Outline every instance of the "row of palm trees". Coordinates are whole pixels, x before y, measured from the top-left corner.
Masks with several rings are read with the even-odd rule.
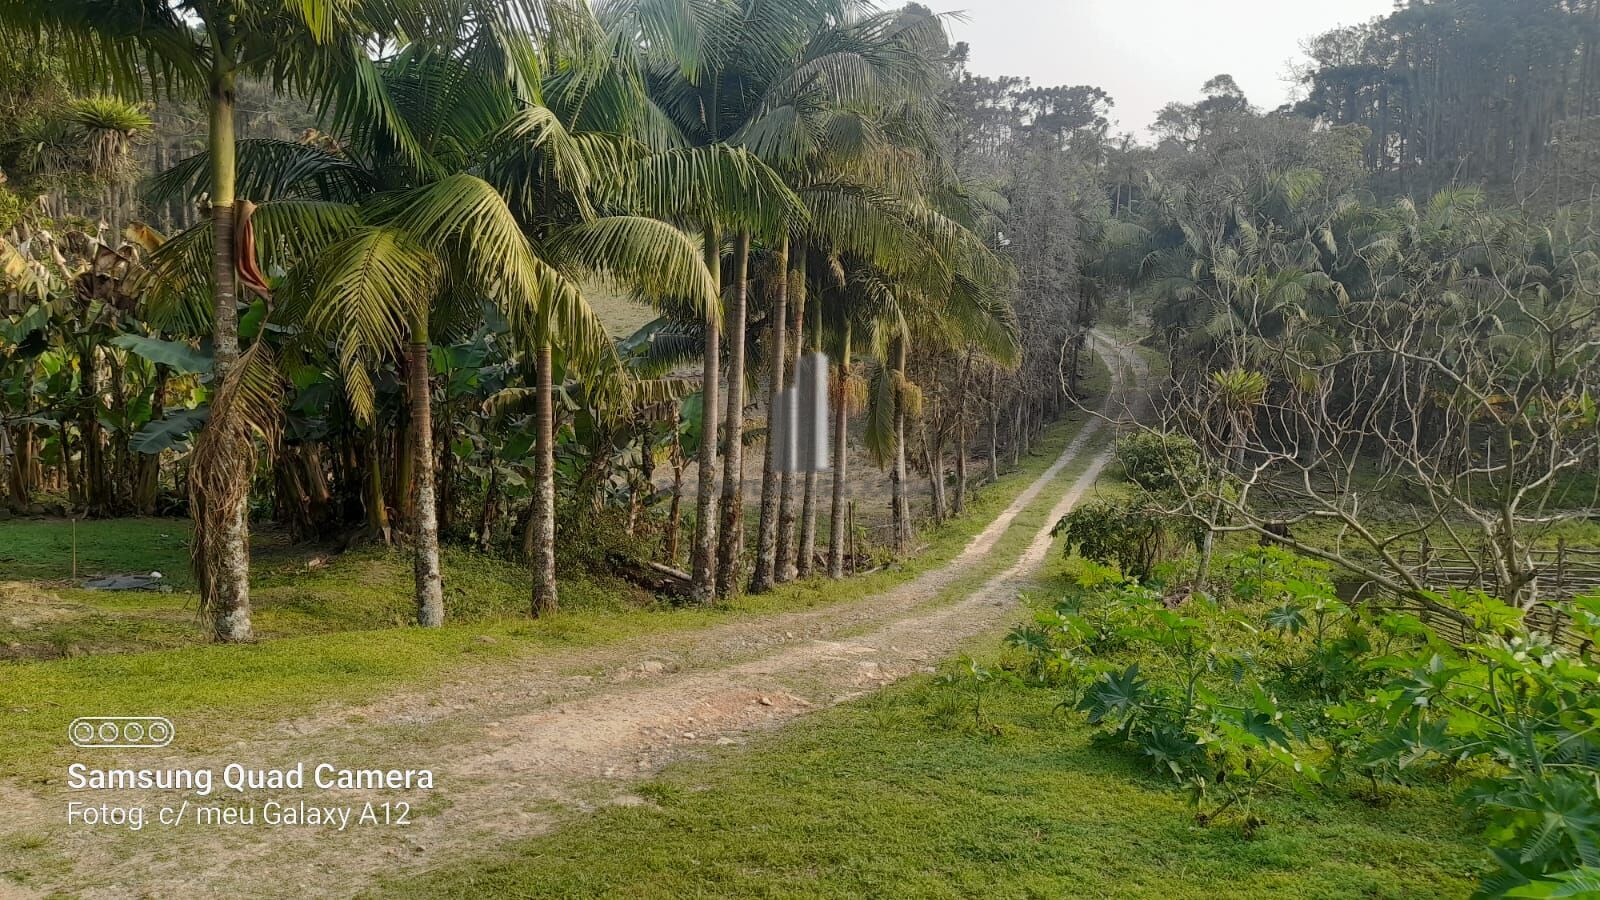
[[[108,0],[1,1],[0,30],[52,44],[85,80],[127,91],[156,88],[208,98],[208,149],[156,178],[157,199],[184,197],[209,205],[210,217],[152,252],[142,280],[150,320],[213,341],[217,386],[209,421],[194,446],[189,483],[198,580],[219,641],[251,640],[247,508],[259,448],[276,446],[290,360],[330,353],[353,413],[371,420],[376,370],[400,361],[410,397],[417,619],[423,626],[443,623],[428,358],[430,340],[469,332],[492,316],[532,371],[535,433],[531,557],[533,614],[556,610],[554,457],[557,380],[585,379],[590,393],[618,404],[700,388],[702,416],[691,567],[695,596],[704,600],[742,590],[746,560],[742,450],[753,356],[765,359],[769,400],[790,380],[803,351],[831,351],[839,396],[828,572],[843,575],[844,416],[858,351],[870,356],[868,444],[894,467],[896,544],[910,545],[904,430],[918,393],[905,375],[910,347],[975,347],[1003,365],[1016,359],[1014,327],[1004,296],[1008,269],[981,238],[989,212],[972,201],[941,153],[944,34],[939,19],[919,8],[877,13],[847,0],[530,0],[509,6],[472,0],[147,4]],[[822,487],[815,476],[779,474],[768,446],[751,584],[757,591],[810,570]],[[303,143],[235,139],[233,97],[240,77],[262,78],[323,108],[332,140]],[[582,287],[599,280],[627,288],[692,338],[655,354],[648,367],[624,366]],[[671,376],[686,346],[699,355],[699,385]],[[265,315],[241,342],[239,311],[263,300]],[[765,329],[746,346],[752,313],[765,312]]]

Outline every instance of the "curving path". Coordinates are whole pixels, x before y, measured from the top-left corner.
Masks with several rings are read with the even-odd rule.
[[[126,831],[65,826],[65,790],[46,797],[12,787],[0,791],[0,837],[17,832],[48,841],[50,866],[29,873],[26,889],[0,875],[0,897],[52,894],[116,897],[189,895],[342,896],[360,892],[377,877],[434,867],[557,827],[571,812],[605,804],[644,802],[628,789],[670,761],[792,721],[808,710],[848,700],[931,666],[1014,618],[1016,597],[1051,551],[1050,526],[1092,486],[1111,456],[1103,417],[1091,417],[1060,457],[951,562],[889,591],[857,601],[578,651],[551,653],[496,664],[442,685],[407,690],[366,705],[325,710],[235,738],[229,749],[211,758],[138,756],[140,766],[279,766],[326,761],[349,767],[431,768],[436,778],[434,790],[392,793],[414,805],[408,827],[291,828],[196,826]],[[1145,368],[1131,351],[1097,334],[1095,346],[1111,365],[1116,387],[1104,410],[1125,409]],[[1021,553],[1008,565],[991,557],[1019,515],[1057,497]],[[286,790],[258,794],[257,798],[362,804],[371,793]],[[181,803],[188,794],[145,792],[138,797],[147,807]]]

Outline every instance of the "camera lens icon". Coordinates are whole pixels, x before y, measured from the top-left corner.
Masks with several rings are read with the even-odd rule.
[[[138,716],[134,717],[81,717],[73,720],[68,729],[69,739],[74,746],[89,749],[133,748],[159,748],[170,743],[175,733],[172,723],[164,717]]]

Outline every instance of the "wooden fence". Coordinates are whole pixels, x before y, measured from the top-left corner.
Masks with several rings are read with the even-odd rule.
[[[1556,641],[1582,651],[1589,649],[1588,642],[1570,631],[1568,615],[1551,603],[1600,592],[1600,549],[1574,548],[1561,541],[1553,548],[1539,548],[1529,552],[1537,572],[1530,595],[1536,599],[1526,609],[1524,619],[1531,630],[1547,633]],[[1459,549],[1443,550],[1431,547],[1425,539],[1420,548],[1400,552],[1398,561],[1414,571],[1422,583],[1435,590],[1461,589],[1494,592],[1493,566],[1486,551],[1473,555]],[[1477,637],[1468,625],[1448,616],[1402,602],[1402,606],[1417,612],[1445,638],[1460,643]]]
[[[1540,600],[1563,600],[1582,595],[1600,592],[1600,549],[1568,547],[1562,540],[1553,548],[1540,548],[1530,551],[1536,574],[1530,593]],[[1485,550],[1472,555],[1459,549],[1441,550],[1424,541],[1418,550],[1403,550],[1398,556],[1399,562],[1416,572],[1423,583],[1438,589],[1457,588],[1493,592],[1495,586],[1492,565]]]

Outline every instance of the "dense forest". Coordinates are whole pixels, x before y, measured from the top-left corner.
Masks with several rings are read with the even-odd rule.
[[[1546,208],[1588,197],[1593,183],[1595,83],[1600,76],[1600,8],[1592,3],[1560,0],[1508,3],[1487,1],[1409,3],[1382,20],[1321,35],[1311,46],[1306,98],[1293,111],[1339,125],[1358,125],[1366,129],[1362,161],[1386,190],[1428,193],[1450,185],[1486,182],[1516,201],[1537,201]]]

